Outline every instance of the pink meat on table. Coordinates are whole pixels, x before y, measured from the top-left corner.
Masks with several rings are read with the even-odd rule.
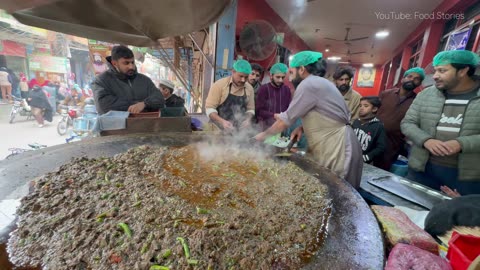
[[[388,243],[388,247],[391,248],[399,243],[409,244],[430,252],[434,254],[438,254],[438,246],[433,237],[411,221],[406,214],[399,210],[392,207],[374,205],[371,207],[382,227],[385,235],[385,238]]]
[[[385,270],[448,270],[452,270],[452,268],[448,262],[444,259],[427,251],[421,249],[414,246],[405,244],[399,243],[392,250],[388,258]]]

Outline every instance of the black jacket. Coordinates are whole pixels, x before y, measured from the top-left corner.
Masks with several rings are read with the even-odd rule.
[[[142,74],[136,73],[132,76],[129,77],[116,71],[116,70],[110,63],[111,58],[107,57],[109,69],[103,73],[97,76],[92,84],[92,88],[98,113],[100,114],[104,114],[111,110],[122,111],[127,111],[130,106],[142,101],[146,103],[145,111],[157,111],[164,107],[165,101],[162,94],[155,86],[151,79]]]
[[[362,148],[363,154],[363,158],[364,162],[369,163],[376,159],[382,158],[384,152],[386,148],[386,143],[385,141],[386,137],[383,124],[379,119],[375,117],[368,122],[363,125],[359,119],[357,119],[353,122],[352,127],[353,128]]]
[[[53,118],[53,110],[49,102],[47,97],[42,88],[38,87],[35,87],[29,94],[29,100],[28,102],[30,106],[38,108],[44,109],[44,119],[48,121],[48,122],[52,122]]]
[[[445,200],[435,205],[428,214],[425,221],[425,230],[433,236],[442,235],[456,226],[476,227],[480,226],[480,194],[476,194],[474,195],[467,195],[451,199],[452,200]]]
[[[173,94],[165,100],[165,106],[168,107],[184,107],[185,102],[183,98],[176,96],[178,95]]]

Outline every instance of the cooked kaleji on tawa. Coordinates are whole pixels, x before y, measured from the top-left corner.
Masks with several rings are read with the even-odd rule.
[[[17,265],[41,265],[45,269],[281,269],[301,269],[321,246],[325,236],[325,230],[331,210],[326,188],[314,177],[307,174],[291,162],[280,163],[269,158],[262,158],[253,151],[236,150],[222,145],[221,151],[204,150],[206,146],[192,145],[184,147],[157,147],[141,146],[111,158],[77,159],[42,177],[36,182],[34,191],[22,200],[22,204],[18,211],[19,218],[18,229],[13,232],[9,245],[13,263]],[[201,154],[209,153],[210,157]]]

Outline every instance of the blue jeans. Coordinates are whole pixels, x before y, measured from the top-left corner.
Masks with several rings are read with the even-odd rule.
[[[425,172],[418,172],[413,170],[409,168],[408,174],[406,178],[417,182],[421,184],[429,187],[433,189],[440,190],[440,186],[447,186],[452,189],[456,189],[461,195],[474,194],[480,194],[480,180],[470,181],[458,181],[458,169],[454,168],[437,165],[427,162],[425,168]]]

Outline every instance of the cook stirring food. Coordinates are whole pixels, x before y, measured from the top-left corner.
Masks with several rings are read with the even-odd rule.
[[[322,53],[310,51],[303,51],[294,55],[290,63],[290,79],[296,90],[292,101],[286,111],[275,115],[276,122],[265,131],[256,135],[255,140],[264,141],[267,137],[281,132],[294,123],[298,118],[302,119],[303,125],[297,128],[291,135],[291,139],[299,138],[304,132],[308,142],[308,151],[320,165],[330,169],[346,180],[355,188],[359,188],[363,165],[361,148],[353,130],[350,125],[350,113],[342,96],[333,83],[322,77],[326,71],[326,63],[322,58]]]
[[[255,113],[254,96],[254,91],[251,85],[246,82],[252,70],[250,63],[245,60],[237,60],[234,64],[231,76],[220,79],[212,85],[205,103],[207,116],[222,130],[230,132],[240,128],[248,128],[251,124],[251,120]]]

